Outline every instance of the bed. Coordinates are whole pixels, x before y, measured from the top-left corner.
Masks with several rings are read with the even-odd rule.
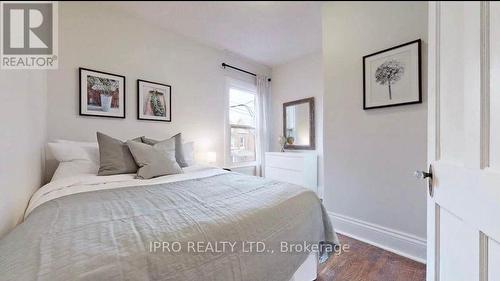
[[[238,280],[309,281],[315,279],[318,255],[328,256],[331,251],[310,251],[311,246],[323,241],[329,245],[339,243],[319,198],[313,192],[301,187],[277,181],[235,173],[212,167],[192,166],[184,169],[184,173],[145,180],[135,179],[133,174],[107,176],[83,175],[64,178],[49,183],[41,188],[33,195],[27,208],[24,221],[0,241],[0,272],[2,280],[180,280]]]

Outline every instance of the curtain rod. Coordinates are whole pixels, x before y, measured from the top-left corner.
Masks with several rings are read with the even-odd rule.
[[[223,68],[229,68],[245,73],[253,76],[257,76],[256,74],[240,68],[226,64],[227,63],[223,63],[221,64]],[[268,78],[269,83],[271,80],[271,78]]]

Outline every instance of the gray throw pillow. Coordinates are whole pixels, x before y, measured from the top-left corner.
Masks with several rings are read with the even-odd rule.
[[[171,140],[172,138],[175,142],[175,156],[176,160],[180,167],[184,168],[185,167],[189,166],[189,165],[184,154],[182,142],[182,138],[181,133],[179,133],[170,138]],[[159,142],[159,141],[151,139],[144,137],[142,137],[142,142],[149,145],[153,145]]]
[[[120,174],[136,173],[138,168],[132,155],[126,143],[101,133],[97,131],[97,140],[99,148],[100,161],[100,165],[98,175],[102,176]],[[137,142],[142,140],[140,137],[133,140]]]
[[[127,141],[127,144],[139,168],[137,172],[137,178],[148,179],[160,176],[183,173],[181,168],[175,160],[175,141],[170,139],[151,145],[133,141]]]

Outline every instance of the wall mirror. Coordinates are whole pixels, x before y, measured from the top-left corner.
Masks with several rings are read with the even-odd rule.
[[[284,148],[287,149],[310,150],[315,149],[315,142],[314,97],[288,102],[283,104],[283,135],[285,138],[285,143]]]

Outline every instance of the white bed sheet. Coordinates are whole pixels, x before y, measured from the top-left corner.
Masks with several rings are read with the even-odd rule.
[[[119,188],[133,186],[138,186],[160,184],[214,176],[229,172],[219,168],[200,165],[195,165],[188,167],[182,169],[184,173],[159,177],[151,179],[136,179],[134,174],[126,174],[107,176],[100,176],[88,174],[84,174],[53,181],[45,185],[35,192],[31,198],[25,213],[24,219],[37,207],[48,201],[61,197],[77,193],[100,190]]]

